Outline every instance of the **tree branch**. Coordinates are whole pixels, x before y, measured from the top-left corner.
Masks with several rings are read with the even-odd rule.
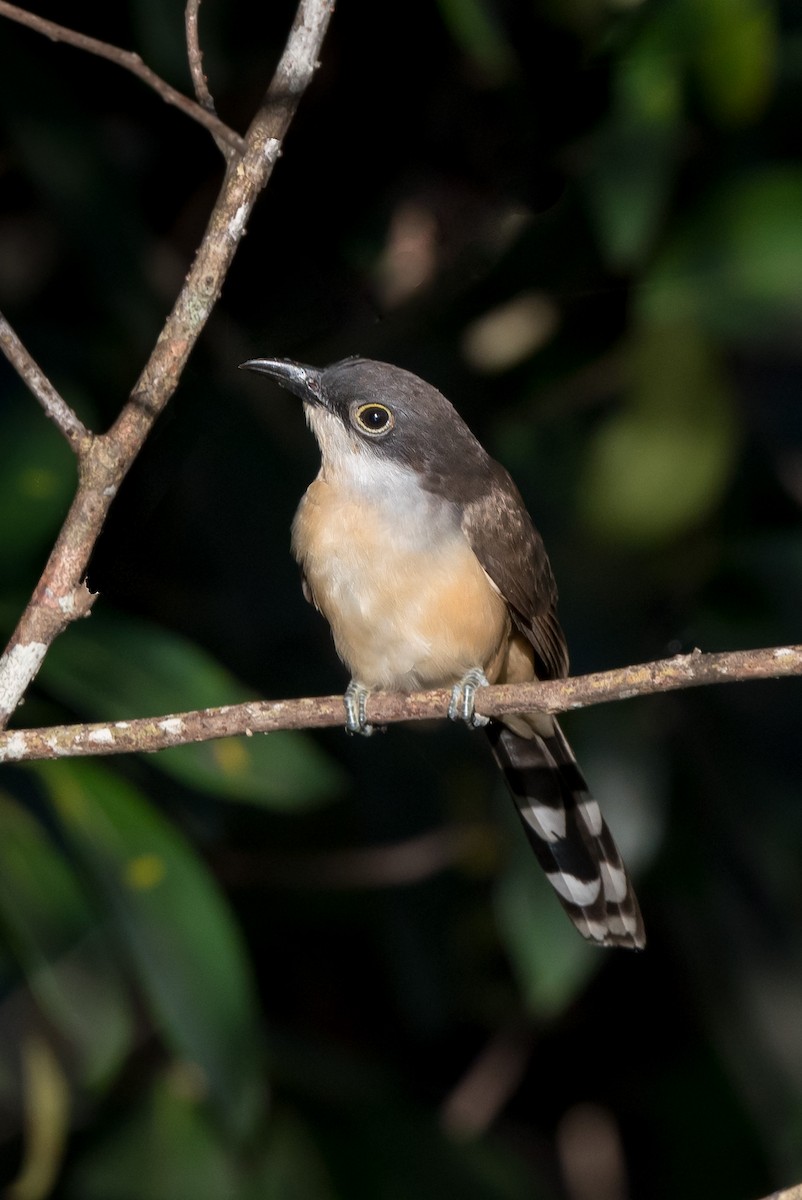
[[[232,736],[342,725],[345,719],[341,695],[280,701],[255,701],[237,705],[109,723],[99,723],[10,731],[0,734],[0,762],[155,751],[178,745]],[[535,710],[554,714],[618,700],[705,685],[802,675],[802,646],[784,647],[710,654],[694,653],[665,660],[560,680],[482,688],[476,694],[476,712],[489,717]],[[445,718],[450,698],[449,689],[409,694],[375,693],[368,700],[369,722],[379,726],[402,721]]]
[[[47,415],[65,437],[76,453],[80,456],[90,441],[91,435],[70,407],[61,396],[27,350],[4,316],[0,312],[0,348],[32,393],[39,401]]]
[[[140,56],[134,52],[124,50],[40,17],[4,0],[0,0],[0,14],[51,39],[86,51],[116,64],[131,72],[155,91],[166,102],[176,107],[187,116],[204,126],[217,138],[221,139],[234,150],[242,153],[245,148],[245,143],[241,136],[227,126],[215,113],[184,95],[161,78],[143,62]]]
[[[116,493],[156,419],[176,389],[185,364],[215,304],[257,198],[268,181],[281,150],[281,144],[301,98],[313,77],[326,30],[333,10],[333,0],[300,0],[288,41],[266,96],[245,137],[245,153],[229,168],[193,264],[150,357],[125,407],[109,433],[89,439],[80,460],[79,488],[36,589],[0,661],[0,725],[2,729],[40,667],[49,645],[73,619],[87,614],[93,599],[83,581],[88,560]],[[0,0],[0,13],[11,7]]]

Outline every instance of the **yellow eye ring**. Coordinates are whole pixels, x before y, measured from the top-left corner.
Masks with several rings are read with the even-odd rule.
[[[376,402],[370,402],[361,405],[354,411],[354,420],[361,431],[371,436],[380,436],[386,434],[394,427],[394,417],[390,409],[384,405]]]

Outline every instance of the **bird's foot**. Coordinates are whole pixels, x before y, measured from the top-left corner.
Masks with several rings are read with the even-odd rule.
[[[344,696],[344,702],[346,717],[346,732],[351,735],[358,734],[368,737],[375,732],[375,727],[367,722],[366,707],[369,691],[364,685],[352,680],[348,686]]]
[[[449,719],[463,721],[471,727],[476,728],[486,726],[489,722],[489,718],[474,712],[476,689],[481,686],[488,686],[489,682],[483,671],[479,668],[473,668],[467,672],[459,682],[453,687],[448,710]]]

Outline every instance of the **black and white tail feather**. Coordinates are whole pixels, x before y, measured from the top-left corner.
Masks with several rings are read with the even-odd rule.
[[[582,935],[595,944],[639,949],[645,946],[644,926],[636,895],[623,862],[596,801],[591,796],[570,747],[555,720],[553,735],[524,738],[494,721],[487,729],[494,755],[512,795],[531,846],[568,916]]]

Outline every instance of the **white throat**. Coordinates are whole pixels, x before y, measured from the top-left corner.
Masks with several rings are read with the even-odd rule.
[[[317,441],[321,454],[321,477],[336,488],[361,493],[366,503],[395,506],[416,493],[424,496],[415,471],[385,457],[369,443],[347,429],[339,418],[319,406],[304,404],[306,420]]]

